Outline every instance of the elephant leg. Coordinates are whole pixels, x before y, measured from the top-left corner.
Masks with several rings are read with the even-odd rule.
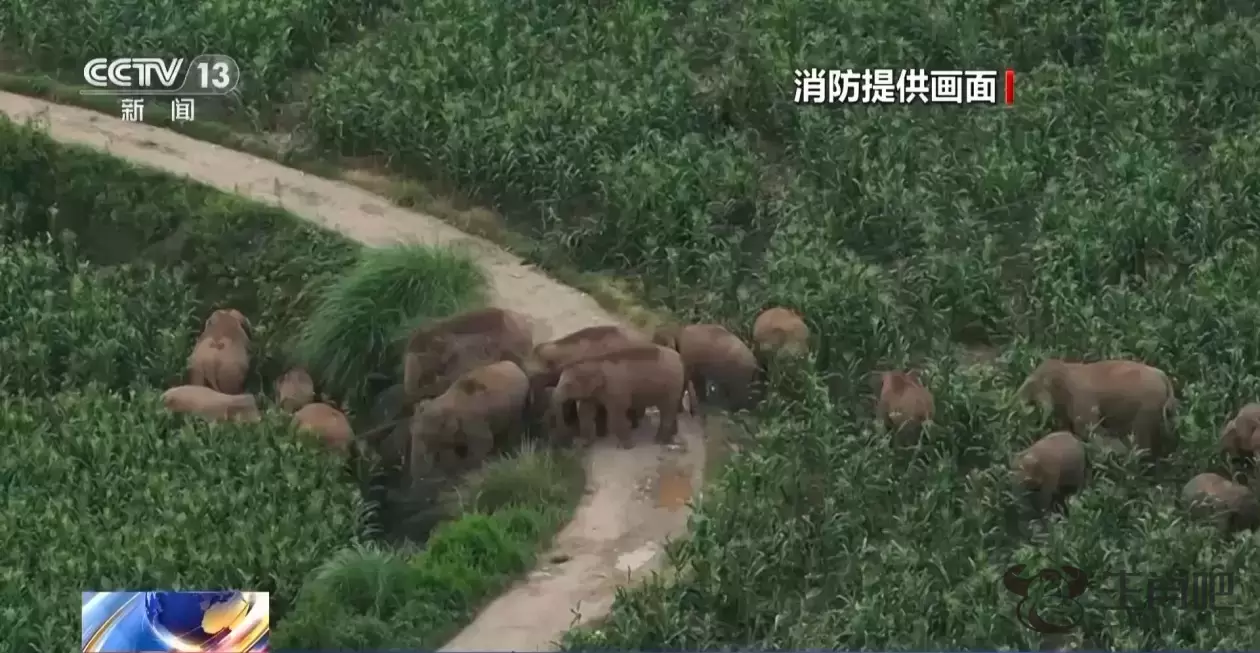
[[[607,407],[607,415],[608,429],[609,433],[615,436],[618,440],[620,447],[624,449],[629,449],[633,448],[632,428],[630,420],[628,419],[629,409],[620,407],[624,404],[619,403]]]
[[[579,436],[588,444],[594,441],[597,434],[598,405],[594,400],[582,400],[578,402],[578,423]]]
[[[556,409],[551,407],[544,415],[543,426],[548,432],[548,440],[554,446],[560,446],[572,444],[573,436],[573,430],[565,414],[565,408]]]
[[[1155,458],[1159,458],[1168,452],[1171,431],[1160,410],[1140,412],[1134,419],[1131,427],[1135,444],[1139,447],[1145,449]]]
[[[637,429],[640,425],[645,413],[645,410],[641,408],[635,409],[633,408],[627,411],[627,417],[630,423],[632,429]]]
[[[697,372],[693,372],[688,382],[692,394],[693,406],[693,414],[698,411],[703,415],[704,408],[708,400],[708,379],[703,375]]]
[[[1049,509],[1053,504],[1055,492],[1055,488],[1047,484],[1043,484],[1038,490],[1035,499],[1036,506],[1038,510],[1043,512]]]

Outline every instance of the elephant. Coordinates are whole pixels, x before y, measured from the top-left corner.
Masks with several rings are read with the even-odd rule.
[[[632,448],[630,412],[655,407],[660,411],[660,419],[656,439],[661,444],[672,444],[675,440],[685,381],[684,367],[681,355],[674,350],[651,344],[632,346],[576,362],[562,369],[559,381],[551,397],[551,409],[555,415],[563,415],[565,402],[577,399],[580,436],[589,442],[596,434],[597,405],[606,409],[609,433],[615,435],[623,448]]]
[[[519,366],[524,365],[534,346],[533,325],[527,317],[514,311],[496,308],[487,308],[467,312],[447,318],[413,331],[408,340],[404,357],[404,387],[412,403],[438,395],[445,391],[453,380],[481,366],[501,361],[509,361]]]
[[[1249,488],[1213,473],[1203,473],[1192,478],[1183,488],[1182,497],[1192,517],[1199,519],[1213,518],[1223,532],[1230,532],[1255,529],[1260,523],[1260,503]]]
[[[298,429],[313,432],[319,436],[324,444],[334,450],[344,454],[349,453],[354,436],[353,429],[348,418],[342,411],[326,403],[310,403],[297,410],[293,417],[294,422]]]
[[[315,391],[313,379],[305,369],[300,367],[294,367],[288,371],[275,382],[275,390],[277,397],[277,405],[286,412],[293,413],[314,401],[315,397]]]
[[[551,415],[545,412],[550,405],[550,389],[557,384],[562,368],[579,360],[603,354],[636,344],[647,344],[651,341],[639,332],[617,325],[602,325],[580,329],[556,340],[536,345],[524,369],[530,377],[531,391],[535,397],[533,403],[537,412],[535,419],[543,419],[553,429],[563,429],[576,423],[576,403],[570,402],[562,415]]]
[[[880,389],[876,407],[876,413],[879,424],[891,431],[894,444],[902,446],[919,444],[923,425],[931,421],[934,415],[934,399],[932,394],[922,383],[915,372],[887,371],[878,375]]]
[[[728,408],[736,409],[749,407],[754,382],[760,376],[760,364],[752,351],[739,337],[718,324],[695,324],[676,329],[666,327],[657,330],[652,340],[655,344],[678,351],[685,366],[685,382],[693,397],[691,412],[707,402],[710,381],[714,383],[722,395]]]
[[[1032,494],[1035,507],[1041,512],[1056,506],[1067,513],[1066,498],[1083,488],[1088,476],[1088,470],[1084,445],[1073,433],[1066,431],[1056,431],[1045,436],[1015,456],[1012,463],[1013,477],[1016,485]]]
[[[529,405],[529,378],[518,365],[510,361],[499,361],[475,369],[461,376],[440,396],[418,404],[410,423],[412,477],[419,479],[435,464],[446,472],[454,471],[458,466],[449,456],[460,448],[466,448],[468,464],[478,466],[491,454],[498,440],[523,432]]]
[[[791,355],[803,355],[809,351],[810,330],[799,314],[790,309],[782,307],[771,307],[760,313],[756,318],[753,325],[753,339],[758,353],[763,355],[781,352]]]
[[[1052,412],[1058,429],[1068,430],[1085,439],[1092,427],[1101,427],[1106,434],[1124,440],[1131,435],[1137,446],[1161,458],[1176,447],[1176,436],[1172,424],[1177,402],[1170,378],[1161,370],[1138,362],[1123,360],[1107,360],[1089,363],[1068,362],[1050,358],[1035,369],[1017,391],[1017,397],[1026,402],[1035,403]]]
[[[1241,408],[1234,417],[1223,428],[1220,441],[1222,450],[1229,456],[1235,458],[1253,458],[1260,450],[1260,404],[1254,403],[1248,403]]]
[[[229,395],[205,386],[197,385],[183,385],[168,389],[162,395],[162,402],[165,408],[176,413],[195,414],[212,421],[232,420],[246,422],[257,422],[262,418],[254,396],[250,394]]]
[[[189,385],[204,386],[229,395],[235,395],[244,392],[246,377],[250,366],[249,347],[249,333],[250,325],[246,317],[237,309],[220,309],[212,312],[205,324],[188,359]]]

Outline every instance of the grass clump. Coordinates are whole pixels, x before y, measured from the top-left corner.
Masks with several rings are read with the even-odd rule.
[[[480,607],[533,565],[535,556],[567,520],[579,502],[585,484],[581,459],[573,452],[553,452],[527,444],[517,452],[488,462],[483,468],[471,473],[455,488],[444,492],[436,507],[447,518],[430,535],[423,548],[363,546],[346,549],[306,581],[295,612],[273,632],[274,646],[286,648],[341,648],[361,650],[395,648],[436,649],[472,619]]]
[[[490,513],[471,512],[438,527],[420,553],[362,548],[346,552],[313,575],[304,586],[294,613],[272,633],[274,645],[281,648],[406,649],[436,649],[472,619],[478,609],[533,564],[534,556],[571,512],[572,506],[508,506]]]
[[[357,406],[368,400],[368,383],[376,375],[398,380],[401,374],[402,346],[409,331],[425,322],[484,305],[486,281],[484,273],[470,257],[461,252],[418,245],[396,245],[388,247],[365,250],[357,264],[324,291],[319,303],[298,332],[294,347],[294,358],[305,365],[329,392]]]
[[[470,473],[447,497],[447,512],[457,515],[470,512],[492,513],[511,506],[552,506],[575,505],[584,489],[584,476],[580,457],[573,451],[548,449],[528,440],[520,449],[506,456],[491,461],[482,468]]]

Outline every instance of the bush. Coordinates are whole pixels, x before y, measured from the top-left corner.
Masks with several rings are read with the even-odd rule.
[[[484,304],[485,275],[475,262],[464,253],[416,245],[400,245],[365,251],[358,264],[324,291],[321,301],[299,331],[295,346],[295,358],[303,362],[329,393],[343,398],[353,406],[365,407],[371,397],[368,384],[374,374],[400,381],[403,346],[410,330],[428,320],[443,318]]]
[[[507,456],[490,461],[482,468],[473,472],[446,497],[447,513],[454,515],[473,512],[492,513],[513,506],[575,506],[584,490],[585,484],[581,458],[576,452],[543,448],[528,440],[520,449]]]
[[[272,646],[284,649],[436,649],[472,619],[482,604],[507,586],[517,576],[532,567],[534,554],[571,512],[571,506],[508,507],[492,513],[470,513],[437,528],[424,551],[410,556],[405,552],[363,548],[347,551],[316,572],[303,588],[294,612],[272,632]]]
[[[260,425],[215,424],[166,412],[153,392],[116,393],[90,386],[44,398],[0,396],[0,478],[5,489],[0,528],[5,545],[0,557],[4,603],[15,609],[0,611],[0,626],[7,635],[0,650],[33,650],[64,639],[78,619],[77,609],[65,598],[85,589],[235,587],[272,593],[273,618],[281,618],[296,596],[299,583],[316,565],[355,538],[364,508],[352,486],[342,481],[341,462],[318,445],[303,441],[282,418],[269,418]]]
[[[63,256],[54,251],[52,243],[0,243],[0,377],[0,394],[42,396],[94,382],[115,389],[161,386],[183,375],[190,339],[195,297],[181,275],[147,266],[102,269],[75,259],[72,251]]]

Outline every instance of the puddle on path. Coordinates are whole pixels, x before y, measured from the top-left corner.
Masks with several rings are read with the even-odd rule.
[[[673,510],[683,508],[692,496],[692,471],[690,467],[680,466],[670,462],[663,462],[658,475],[657,490],[657,506]]]

